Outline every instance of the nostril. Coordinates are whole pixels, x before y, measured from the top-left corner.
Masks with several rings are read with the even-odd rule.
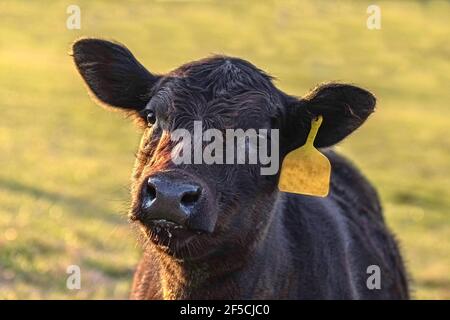
[[[181,199],[181,204],[185,206],[191,206],[195,204],[199,199],[200,198],[201,190],[202,189],[198,188],[197,189],[192,191],[188,191],[184,193]]]
[[[156,197],[156,189],[154,185],[150,183],[148,183],[147,188],[147,195],[150,201],[153,201]]]

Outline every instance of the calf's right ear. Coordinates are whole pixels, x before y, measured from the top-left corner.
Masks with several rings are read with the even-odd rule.
[[[123,45],[105,40],[89,38],[85,38],[75,42],[72,47],[72,55],[76,66],[80,74],[84,80],[97,103],[104,106],[112,107],[132,111],[138,111],[144,108],[149,101],[151,89],[159,77],[152,74],[144,67],[140,64],[128,49]]]

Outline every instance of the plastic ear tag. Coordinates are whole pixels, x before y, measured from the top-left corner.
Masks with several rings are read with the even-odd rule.
[[[328,196],[331,170],[331,165],[327,157],[325,156],[314,147],[313,143],[323,119],[321,115],[311,121],[311,129],[309,133],[305,144],[301,147],[289,153],[285,158],[283,162],[279,182],[279,189],[284,192],[310,195],[323,197]]]

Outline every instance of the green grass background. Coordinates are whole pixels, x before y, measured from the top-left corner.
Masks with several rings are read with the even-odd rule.
[[[0,298],[126,298],[140,250],[126,218],[129,176],[140,133],[118,114],[108,113],[92,103],[67,53],[72,42],[80,36],[99,36],[124,42],[148,68],[155,72],[165,72],[185,62],[213,53],[223,53],[247,59],[278,78],[277,85],[291,94],[303,95],[317,83],[330,80],[352,82],[370,89],[378,96],[378,110],[363,128],[336,148],[352,159],[378,188],[382,198],[388,223],[399,239],[412,277],[415,299],[450,299],[450,170],[449,100],[450,51],[450,2],[418,1],[376,1],[382,11],[382,29],[373,31],[366,29],[367,6],[374,2],[222,1],[71,1],[1,1],[0,6]],[[82,289],[71,291],[66,288],[66,267],[72,264],[80,265],[82,274]],[[81,7],[81,30],[68,30],[66,7],[75,3]]]

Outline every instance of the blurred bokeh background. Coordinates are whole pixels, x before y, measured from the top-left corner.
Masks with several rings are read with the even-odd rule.
[[[185,62],[214,53],[223,53],[247,59],[276,77],[278,86],[291,94],[303,95],[317,83],[332,80],[351,82],[369,89],[378,96],[378,109],[364,127],[336,148],[351,158],[376,185],[382,198],[388,223],[400,242],[412,280],[415,299],[450,299],[450,89],[450,3],[445,1],[379,1],[375,2],[293,1],[15,1],[2,0],[0,4],[0,298],[126,298],[140,250],[126,217],[129,178],[139,138],[139,131],[119,115],[106,112],[91,102],[68,54],[71,43],[80,36],[96,36],[124,42],[142,63],[154,72],[166,72]],[[376,3],[381,9],[381,30],[370,30],[366,27],[367,7]],[[81,30],[70,30],[66,28],[67,8],[72,3],[81,8]],[[81,266],[81,290],[68,290],[66,268],[73,264]]]

